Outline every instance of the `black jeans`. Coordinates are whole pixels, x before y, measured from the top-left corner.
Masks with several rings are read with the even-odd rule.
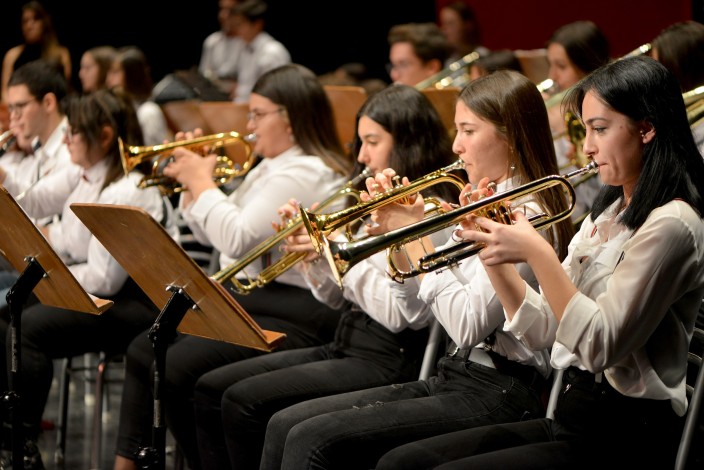
[[[415,442],[395,449],[383,456],[376,469],[398,468],[411,469],[439,468],[443,470],[476,468],[527,469],[545,469],[640,468],[671,469],[682,429],[683,420],[672,411],[669,401],[659,401],[627,397],[615,391],[604,377],[599,383],[593,374],[570,368],[564,373],[562,389],[555,412],[555,421],[545,418],[469,429]]]

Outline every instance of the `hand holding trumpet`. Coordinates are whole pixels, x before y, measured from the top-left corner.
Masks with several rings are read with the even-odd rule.
[[[170,161],[163,170],[164,175],[174,179],[179,183],[190,191],[190,195],[183,195],[189,200],[184,203],[190,202],[190,199],[196,200],[202,192],[208,189],[217,188],[212,176],[217,163],[217,155],[209,153],[210,149],[206,147],[201,148],[201,153],[197,153],[190,149],[185,147],[176,147],[173,151]],[[204,135],[201,129],[197,128],[192,132],[180,132],[175,135],[176,141],[195,138]]]
[[[380,207],[371,213],[370,218],[372,223],[365,226],[366,235],[377,235],[422,220],[424,216],[424,201],[418,192],[400,200]],[[394,187],[394,178],[397,178],[396,172],[391,168],[387,168],[373,177],[369,177],[365,182],[367,187],[367,192],[361,194],[360,199],[365,202]],[[407,187],[410,183],[408,177],[403,177],[401,184]]]
[[[286,238],[286,245],[281,246],[282,250],[289,253],[295,252],[306,253],[306,255],[303,259],[304,262],[312,262],[319,259],[319,255],[315,249],[311,241],[310,237],[304,225],[299,225],[301,226]],[[285,227],[284,220],[290,220],[298,216],[298,201],[291,199],[287,203],[279,208],[278,212],[282,220],[282,224],[272,223],[273,228],[278,231]],[[315,203],[310,207],[313,210],[318,207],[319,203]]]

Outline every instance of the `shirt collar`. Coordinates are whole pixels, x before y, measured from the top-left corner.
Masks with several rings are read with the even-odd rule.
[[[82,175],[82,179],[92,184],[99,183],[103,181],[107,173],[108,167],[108,163],[107,159],[103,159],[86,170],[83,171]]]
[[[63,145],[63,138],[67,128],[68,124],[68,120],[66,116],[64,116],[58,125],[51,134],[45,143],[40,143],[41,146],[46,156],[53,156],[57,154],[60,146]]]

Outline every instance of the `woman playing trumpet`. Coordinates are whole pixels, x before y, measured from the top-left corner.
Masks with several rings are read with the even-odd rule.
[[[569,93],[566,103],[586,124],[585,152],[600,166],[599,176],[605,185],[594,205],[593,211],[571,243],[563,264],[520,213],[515,213],[515,225],[501,225],[480,217],[470,217],[461,236],[487,244],[479,255],[504,306],[506,330],[530,348],[551,347],[552,367],[565,370],[553,420],[541,419],[467,430],[401,448],[391,460],[395,468],[413,468],[421,460],[429,468],[444,461],[471,456],[440,468],[672,468],[686,406],[685,381],[688,346],[704,291],[704,220],[704,164],[693,140],[677,80],[664,67],[649,57],[633,57],[612,63],[594,72]],[[526,262],[533,269],[540,284],[540,292],[524,284],[513,269],[514,262]]]
[[[196,403],[199,443],[204,468],[258,468],[267,422],[273,413],[291,404],[311,398],[410,379],[417,376],[427,336],[427,316],[412,317],[424,307],[419,302],[408,312],[392,300],[384,274],[385,258],[381,254],[357,265],[344,279],[344,290],[340,290],[325,263],[298,263],[316,297],[343,312],[333,341],[321,346],[269,354],[218,369],[201,377],[196,386]],[[365,166],[376,173],[391,164],[414,179],[453,161],[449,136],[436,110],[423,94],[412,87],[399,85],[384,89],[368,99],[357,114],[357,172]],[[316,257],[305,228],[292,236],[294,245],[288,248]],[[435,195],[447,200],[455,197],[446,185],[436,187]],[[297,209],[294,200],[281,209],[289,215]],[[225,443],[218,441],[224,430]],[[462,180],[458,178],[458,186],[463,186]]]
[[[189,189],[180,196],[179,209],[199,242],[214,246],[220,253],[220,264],[225,267],[274,234],[270,224],[279,206],[293,196],[308,205],[326,197],[344,183],[345,164],[342,150],[334,130],[332,110],[323,88],[309,69],[290,63],[266,73],[258,80],[249,103],[250,115],[247,130],[258,136],[253,151],[264,159],[247,173],[239,187],[228,196],[218,188],[212,177],[216,161],[216,155],[202,156],[184,148],[174,150],[175,161],[164,168],[164,173]],[[202,374],[218,367],[261,354],[255,350],[220,341],[180,334],[168,348],[163,400],[166,424],[182,448],[191,468],[199,468],[199,459],[194,428],[193,391],[196,381]],[[335,310],[317,301],[298,274],[290,270],[273,282],[245,296],[232,293],[238,302],[263,329],[286,333],[287,337],[280,347],[284,349],[312,346],[329,341],[340,317]],[[116,469],[136,468],[135,457],[140,448],[150,445],[153,413],[150,382],[154,353],[146,333],[135,338],[128,350],[118,435]],[[266,256],[252,263],[245,274],[255,277],[267,264]],[[270,261],[276,263],[280,254],[272,251]]]
[[[529,416],[539,417],[544,413],[541,398],[544,382],[550,374],[547,350],[531,351],[501,329],[503,311],[480,262],[473,257],[450,269],[408,280],[403,285],[386,280],[396,301],[418,316],[437,319],[452,340],[447,353],[438,363],[438,375],[425,380],[380,387],[313,400],[290,407],[274,415],[268,426],[264,452],[265,468],[373,468],[379,457],[391,448],[419,438],[494,422],[516,421]],[[502,191],[558,171],[545,106],[534,84],[516,71],[498,71],[469,83],[462,91],[456,104],[455,123],[457,130],[453,148],[463,162],[470,182],[475,186],[484,175],[497,184],[497,191]],[[381,233],[423,219],[422,198],[418,197],[412,205],[393,204],[382,207],[372,218],[379,225],[367,228],[369,233]],[[565,201],[548,191],[520,202],[529,212],[554,211]],[[564,254],[572,229],[570,221],[563,221],[546,235],[560,256]],[[433,248],[431,239],[404,244],[408,258],[414,261]],[[375,194],[374,183],[382,191],[390,185],[390,169],[368,181],[370,194]],[[518,268],[525,279],[534,284],[534,277],[524,263]],[[420,300],[427,308],[411,310],[411,306]],[[406,259],[400,253],[396,260],[399,267]],[[457,243],[446,238],[441,243]]]

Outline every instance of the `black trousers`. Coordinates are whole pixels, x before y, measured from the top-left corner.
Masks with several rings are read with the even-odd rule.
[[[564,373],[562,390],[556,408],[554,421],[546,418],[470,429],[419,441],[399,447],[386,454],[379,462],[377,470],[396,468],[413,469],[437,468],[442,470],[475,468],[528,469],[544,469],[641,468],[668,469],[672,468],[684,421],[673,412],[669,402],[627,397],[614,390],[603,377],[599,383],[592,374],[571,367]]]
[[[162,383],[161,397],[167,427],[180,445],[192,470],[200,467],[196,438],[193,396],[196,382],[203,374],[219,367],[264,354],[260,351],[224,342],[189,335],[179,334],[175,341],[169,345],[166,357],[165,376]],[[244,296],[235,295],[236,300],[263,329],[287,333],[287,337],[277,349],[282,350],[321,345],[331,340],[339,317],[338,312],[317,301],[309,290],[273,282]],[[121,405],[116,454],[134,460],[139,449],[150,445],[154,410],[152,396],[154,353],[146,331],[134,339],[128,349],[125,364],[125,379]]]
[[[48,306],[34,302],[24,308],[21,317],[21,335],[19,339],[21,348],[20,388],[14,391],[19,392],[26,437],[36,439],[54,375],[53,364],[54,359],[77,356],[89,352],[106,351],[110,353],[124,352],[132,339],[154,321],[158,313],[158,309],[132,280],[128,279],[119,293],[109,299],[114,301],[113,306],[100,315],[79,312]],[[11,369],[11,358],[7,347],[11,344],[11,332],[5,323],[0,322],[0,327],[5,328],[0,335],[6,341],[0,348],[6,355],[6,366],[9,373]]]

